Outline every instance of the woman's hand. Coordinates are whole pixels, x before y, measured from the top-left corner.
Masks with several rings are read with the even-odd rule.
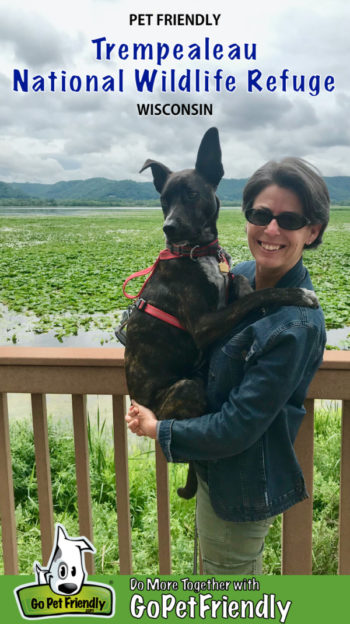
[[[139,436],[146,436],[156,440],[157,422],[155,414],[149,409],[139,404],[134,399],[132,401],[125,419],[128,424],[129,430]]]

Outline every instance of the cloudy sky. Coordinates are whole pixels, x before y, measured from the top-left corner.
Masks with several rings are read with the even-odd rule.
[[[166,12],[164,1],[98,0],[0,0],[0,34],[1,42],[0,75],[0,180],[8,182],[43,182],[100,177],[142,180],[138,172],[146,158],[151,157],[163,161],[172,169],[192,167],[202,133],[213,124],[219,128],[226,177],[247,177],[266,160],[291,155],[304,157],[320,168],[324,175],[350,175],[350,64],[350,40],[348,34],[350,23],[350,5],[348,0],[256,0],[207,1],[179,0],[171,12],[209,14],[221,14],[218,26],[155,26],[155,14]],[[161,65],[118,58],[119,45],[126,44],[131,48],[133,43],[168,43],[170,51],[176,43],[182,43],[186,52],[189,44],[198,43],[203,49],[205,37],[210,37],[210,46],[221,43],[225,52],[230,44],[257,43],[257,60],[165,60]],[[209,72],[210,77],[221,67],[224,76],[234,74],[237,86],[235,92],[214,93],[212,77],[210,93],[161,93],[158,81],[153,93],[138,93],[135,86],[134,71],[148,69],[169,73],[172,68],[178,77],[188,68]],[[49,87],[48,74],[54,70],[60,79],[63,70],[67,76],[94,74],[101,80],[104,75],[117,76],[120,69],[124,72],[124,91],[111,93],[61,92],[59,83],[54,94]],[[213,116],[139,116],[136,103],[157,103],[209,103],[213,105]],[[101,37],[116,45],[109,60],[96,60],[96,46],[91,41]],[[14,92],[13,72],[16,68],[22,73],[28,69],[29,93]],[[248,70],[261,70],[263,91],[247,92]],[[129,25],[129,14],[143,14],[145,10],[153,16],[151,26]],[[320,94],[311,96],[307,85],[313,75],[320,75]],[[291,86],[292,75],[305,79],[305,92],[294,92]],[[32,91],[33,77],[38,75],[44,78],[45,92]],[[276,76],[276,91],[268,92],[265,87],[268,76]],[[280,75],[283,69],[289,69],[287,90],[283,93]],[[328,92],[323,87],[327,76],[334,77],[335,89]]]

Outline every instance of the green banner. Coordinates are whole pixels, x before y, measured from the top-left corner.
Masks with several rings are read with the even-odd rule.
[[[136,575],[132,576],[90,576],[78,595],[64,596],[53,593],[48,585],[34,585],[32,576],[0,576],[1,621],[17,624],[27,619],[51,622],[53,617],[60,617],[64,623],[91,622],[102,617],[119,624],[129,624],[136,621],[147,623],[157,620],[172,623],[184,621],[202,622],[215,620],[220,623],[234,621],[287,623],[292,624],[324,624],[347,621],[349,612],[348,599],[350,584],[350,576],[259,576],[255,577],[169,576],[152,576]]]
[[[73,614],[86,615],[110,616],[114,614],[114,593],[112,589],[107,587],[91,583],[86,583],[78,594],[72,595],[63,595],[55,594],[48,585],[39,585],[33,584],[17,588],[15,594],[19,609],[23,617],[33,619]]]

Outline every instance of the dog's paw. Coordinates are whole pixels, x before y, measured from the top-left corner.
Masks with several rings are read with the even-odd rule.
[[[319,302],[317,297],[314,291],[303,288],[300,289],[301,293],[301,303],[298,304],[301,305],[313,308],[318,308],[319,306]]]

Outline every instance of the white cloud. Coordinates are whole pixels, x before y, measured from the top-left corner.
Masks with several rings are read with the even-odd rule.
[[[0,70],[0,135],[1,139],[0,180],[49,182],[98,176],[120,179],[142,179],[137,173],[146,157],[158,158],[174,169],[192,166],[201,136],[209,126],[216,125],[220,131],[227,177],[246,177],[265,160],[286,155],[298,155],[308,158],[327,175],[348,175],[350,157],[348,124],[350,96],[348,81],[349,42],[344,24],[348,20],[350,10],[343,0],[320,0],[311,7],[302,0],[233,1],[229,4],[221,0],[213,4],[207,0],[200,3],[180,0],[170,13],[221,13],[220,27],[204,28],[129,26],[128,13],[165,12],[163,0],[153,0],[151,9],[145,9],[144,1],[108,0],[63,0],[59,3],[40,0],[31,0],[30,5],[24,0],[0,0],[0,34],[3,42]],[[257,43],[258,57],[256,61],[199,62],[195,64],[202,72],[222,66],[225,72],[235,74],[239,86],[234,93],[184,94],[137,94],[131,79],[134,66],[130,61],[96,61],[92,38],[104,36],[118,45],[135,42],[202,43],[207,35],[215,43]],[[13,67],[29,68],[31,75],[67,71],[67,75],[93,73],[98,75],[113,74],[120,68],[125,68],[125,92],[112,94],[66,93],[13,93],[12,88]],[[336,81],[336,91],[315,97],[290,90],[247,94],[245,83],[247,68],[261,68],[265,79],[270,73],[278,76],[285,66],[298,75],[333,74]],[[205,117],[142,117],[137,114],[136,101],[145,102],[213,102],[214,115]],[[162,66],[159,71],[175,67],[178,73],[191,63],[172,62]]]

